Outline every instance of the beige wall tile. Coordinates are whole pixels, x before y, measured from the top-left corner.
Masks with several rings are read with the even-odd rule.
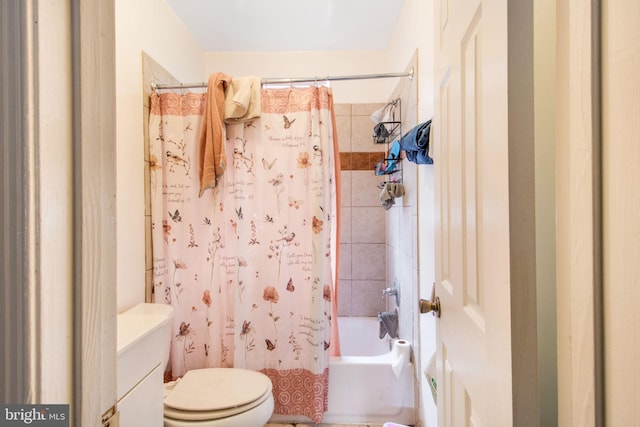
[[[151,270],[153,267],[152,242],[152,238],[150,232],[145,234],[145,270]],[[151,222],[152,224],[151,216],[145,216],[145,224],[146,230],[151,230]]]
[[[339,279],[352,280],[352,248],[350,243],[340,243],[340,256],[339,275]]]
[[[399,224],[399,229],[400,241],[399,248],[403,256],[407,256],[409,261],[415,254],[413,252],[414,248],[413,241],[417,240],[415,236],[417,236],[416,232],[417,230],[417,214],[414,212],[406,212]]]
[[[353,240],[352,230],[353,230],[352,212],[353,208],[349,206],[344,206],[340,208],[340,243],[351,243]]]
[[[380,199],[380,194],[381,190],[376,185],[381,181],[385,178],[374,175],[373,171],[353,171],[351,195],[352,201],[352,206],[356,206],[360,207],[367,206],[371,207],[379,205],[382,210]]]
[[[180,84],[179,80],[176,78],[150,56],[143,52],[142,55],[142,70],[144,82],[143,87],[143,105],[149,106],[149,97],[151,93],[151,82],[174,84]]]
[[[341,181],[340,185],[341,189],[341,201],[340,199],[341,206],[352,206],[352,176],[353,172],[349,171],[342,171],[340,177]]]
[[[339,280],[338,291],[338,316],[352,316],[352,280]]]
[[[341,174],[341,221],[339,289],[339,316],[376,316],[379,311],[383,311],[384,302],[380,296],[386,282],[386,212],[380,205],[380,190],[376,185],[385,178],[374,176],[373,163],[385,156],[376,154],[388,150],[388,144],[374,144],[372,138],[374,124],[370,118],[371,113],[382,107],[382,103],[375,104],[348,104],[336,105],[336,123],[343,166]],[[357,295],[354,291],[353,279],[359,279],[359,291]],[[355,170],[355,163],[361,163],[364,170]],[[354,238],[359,244],[353,245]]]
[[[352,104],[341,103],[339,104],[334,104],[334,112],[336,116],[350,116],[351,114]]]
[[[340,152],[351,152],[351,116],[336,116],[336,129],[338,141],[339,148]]]
[[[401,213],[396,207],[386,211],[387,237],[386,241],[388,246],[393,249],[397,249],[401,246],[400,237],[400,227]]]
[[[144,168],[144,188],[145,210],[145,216],[151,216],[151,204],[150,197],[151,199],[150,190],[150,165],[148,161],[145,161]]]
[[[386,276],[386,244],[352,244],[352,280],[383,280]]]
[[[375,152],[379,152],[384,153],[388,152],[390,148],[393,141],[389,141],[389,143],[383,143],[377,144],[379,143],[374,143],[372,137],[371,139],[371,147],[370,151]],[[373,128],[372,131],[373,133]]]
[[[405,159],[401,164],[403,172],[402,174],[403,182],[405,189],[405,195],[402,197],[400,205],[406,207],[413,206],[417,206],[417,195],[418,169],[418,165]]]
[[[150,269],[145,271],[145,301],[150,302],[152,302],[154,297],[153,294],[153,269]]]
[[[372,139],[374,124],[367,116],[352,116],[351,133],[351,151],[358,152],[366,152],[379,150],[380,146],[373,143],[373,137]]]
[[[352,214],[351,243],[386,243],[386,211],[380,207],[352,207]]]
[[[149,124],[150,109],[147,105],[143,109],[143,128],[144,150],[144,160],[148,162],[149,158],[149,149],[150,151],[149,142],[149,128],[148,124]]]
[[[381,108],[386,104],[383,103],[362,103],[358,104],[353,104],[351,112],[353,116],[364,116],[371,117],[372,113]]]
[[[386,286],[386,281],[382,280],[374,280],[358,281],[354,280],[352,283],[352,316],[377,316],[378,312],[386,311],[385,301],[382,297],[382,291]]]

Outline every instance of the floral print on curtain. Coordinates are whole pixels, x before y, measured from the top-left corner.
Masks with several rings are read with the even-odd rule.
[[[318,423],[327,407],[328,370],[332,312],[335,293],[336,194],[332,96],[328,87],[263,89],[261,118],[252,122],[226,125],[226,146],[227,168],[217,187],[198,197],[197,174],[197,136],[202,124],[203,97],[191,94],[192,100],[165,100],[173,109],[170,115],[155,116],[152,101],[151,136],[152,211],[154,236],[154,285],[156,301],[170,303],[175,307],[174,329],[171,358],[172,377],[180,377],[186,370],[204,367],[238,367],[261,371],[273,381],[276,413],[305,416]],[[161,94],[156,99],[162,105],[162,98],[182,98],[174,94]],[[186,110],[176,113],[176,105],[186,106]],[[202,107],[193,108],[197,97]],[[153,159],[162,159],[162,166]]]

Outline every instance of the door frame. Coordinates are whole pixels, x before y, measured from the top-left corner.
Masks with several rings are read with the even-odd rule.
[[[1,338],[7,344],[1,360],[13,376],[5,378],[0,389],[9,401],[26,404],[70,404],[70,426],[102,426],[102,415],[116,405],[116,255],[115,62],[115,0],[61,0],[54,2],[30,1],[3,3],[1,19],[11,37],[2,53],[13,60],[3,62],[2,85],[11,89],[0,114],[12,124],[9,144],[3,144],[2,149],[8,160],[18,165],[4,171],[2,183],[8,203],[3,204],[3,235],[11,239],[9,249],[2,253],[2,264],[13,267],[6,271],[2,302],[5,318],[12,330]]]
[[[603,398],[602,275],[601,173],[600,26],[600,0],[585,2],[557,2],[557,86],[556,109],[557,118],[556,141],[557,271],[558,399],[558,425],[603,426]]]
[[[116,125],[115,97],[116,91],[115,55],[115,0],[72,0],[73,90],[74,146],[74,268],[74,356],[74,413],[77,426],[100,425],[104,414],[116,406],[116,324],[117,300],[116,229]]]

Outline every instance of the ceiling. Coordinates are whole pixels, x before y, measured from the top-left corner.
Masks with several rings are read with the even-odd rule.
[[[193,34],[204,51],[298,51],[321,50],[379,50],[387,47],[393,34],[404,0],[195,0],[166,0],[178,17]]]

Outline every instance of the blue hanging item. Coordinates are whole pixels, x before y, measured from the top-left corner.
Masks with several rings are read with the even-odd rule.
[[[400,157],[400,144],[398,140],[395,140],[392,145],[388,154],[386,158],[376,163],[374,170],[376,175],[380,175],[391,174],[396,170],[396,166],[398,161]]]
[[[391,148],[388,155],[387,162],[386,173],[390,173],[394,171],[396,167],[397,162],[399,158],[401,149],[399,141],[395,140],[392,144]]]
[[[433,164],[433,160],[429,155],[429,141],[431,125],[431,120],[428,121],[416,126],[400,139],[400,145],[406,156],[407,160],[419,164]]]

